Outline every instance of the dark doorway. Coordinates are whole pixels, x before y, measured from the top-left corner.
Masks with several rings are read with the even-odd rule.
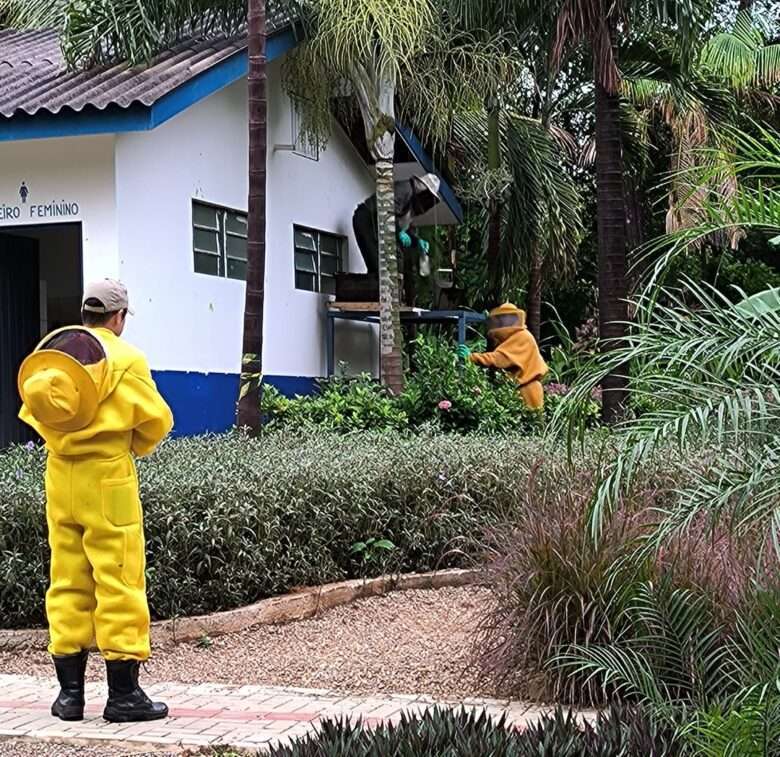
[[[16,442],[28,441],[34,437],[34,433],[17,419],[20,403],[16,383],[18,368],[24,358],[37,343],[40,337],[39,253],[37,240],[0,234],[0,449]]]
[[[37,438],[32,430],[16,418],[21,404],[15,380],[22,361],[49,330],[79,322],[82,282],[81,224],[64,224],[46,226],[5,228],[0,231],[0,449],[14,443],[23,443]]]

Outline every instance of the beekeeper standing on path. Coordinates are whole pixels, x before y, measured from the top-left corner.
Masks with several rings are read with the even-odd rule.
[[[167,717],[167,705],[152,702],[138,685],[139,664],[150,657],[149,614],[145,586],[145,559],[142,511],[133,456],[150,455],[173,427],[172,413],[157,390],[144,355],[120,339],[130,309],[126,287],[118,281],[107,279],[86,286],[82,309],[83,326],[67,327],[50,334],[22,364],[17,383],[24,404],[19,416],[45,440],[48,453],[46,473],[47,518],[51,553],[51,579],[46,601],[52,655],[61,690],[50,711],[63,720],[82,720],[84,711],[84,678],[89,649],[96,643],[106,662],[109,694],[103,717],[112,722],[146,721]]]

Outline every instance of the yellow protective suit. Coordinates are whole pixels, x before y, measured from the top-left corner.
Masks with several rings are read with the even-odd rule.
[[[490,312],[490,318],[498,318],[516,316],[516,325],[493,329],[488,332],[488,337],[496,346],[495,350],[483,353],[473,353],[470,357],[472,362],[479,365],[503,370],[510,373],[519,386],[520,393],[526,405],[531,409],[542,409],[544,405],[544,392],[541,380],[549,370],[539,351],[536,341],[525,325],[525,312],[508,303]]]
[[[51,583],[45,599],[50,631],[50,653],[55,656],[76,654],[96,643],[106,660],[145,660],[150,656],[149,613],[145,588],[145,557],[142,512],[133,456],[149,455],[173,427],[172,413],[155,386],[145,356],[107,329],[78,329],[96,337],[105,352],[105,360],[85,366],[97,389],[95,407],[86,413],[87,425],[63,431],[74,422],[58,422],[56,429],[40,418],[61,418],[69,409],[87,401],[92,388],[84,385],[74,394],[65,361],[22,366],[19,384],[24,403],[19,417],[35,429],[45,441],[48,452],[46,476],[47,516],[51,554]],[[51,334],[39,347],[43,347],[53,339]]]

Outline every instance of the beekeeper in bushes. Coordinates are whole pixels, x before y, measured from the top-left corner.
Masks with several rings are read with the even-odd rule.
[[[487,323],[487,331],[488,341],[494,349],[483,353],[472,353],[465,344],[459,348],[459,355],[482,367],[499,369],[508,372],[519,385],[519,392],[527,407],[536,410],[542,409],[544,405],[544,392],[541,380],[549,370],[541,355],[535,339],[526,327],[525,312],[509,302],[489,312]]]
[[[23,404],[19,417],[44,438],[48,452],[46,475],[47,517],[51,554],[51,579],[46,601],[52,655],[61,690],[52,707],[52,714],[64,720],[82,720],[84,709],[84,679],[89,650],[96,643],[106,662],[109,693],[103,717],[112,722],[146,721],[167,717],[167,705],[152,702],[138,685],[139,664],[150,656],[149,613],[145,588],[145,558],[142,513],[134,457],[149,455],[172,429],[172,413],[155,386],[146,360],[142,353],[120,339],[129,310],[127,289],[118,281],[106,279],[86,286],[82,309],[83,327],[67,327],[50,334],[22,364],[17,381]]]

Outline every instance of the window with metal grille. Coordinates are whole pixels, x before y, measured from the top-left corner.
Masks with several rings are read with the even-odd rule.
[[[247,257],[247,213],[192,200],[194,269],[198,273],[241,280],[246,280]]]
[[[335,295],[336,288],[335,275],[343,270],[343,257],[347,248],[345,237],[302,227],[294,226],[295,285],[297,289]]]
[[[319,145],[316,141],[312,142],[303,132],[303,122],[301,110],[301,99],[297,97],[291,97],[291,110],[292,140],[294,154],[316,161],[319,161]]]

